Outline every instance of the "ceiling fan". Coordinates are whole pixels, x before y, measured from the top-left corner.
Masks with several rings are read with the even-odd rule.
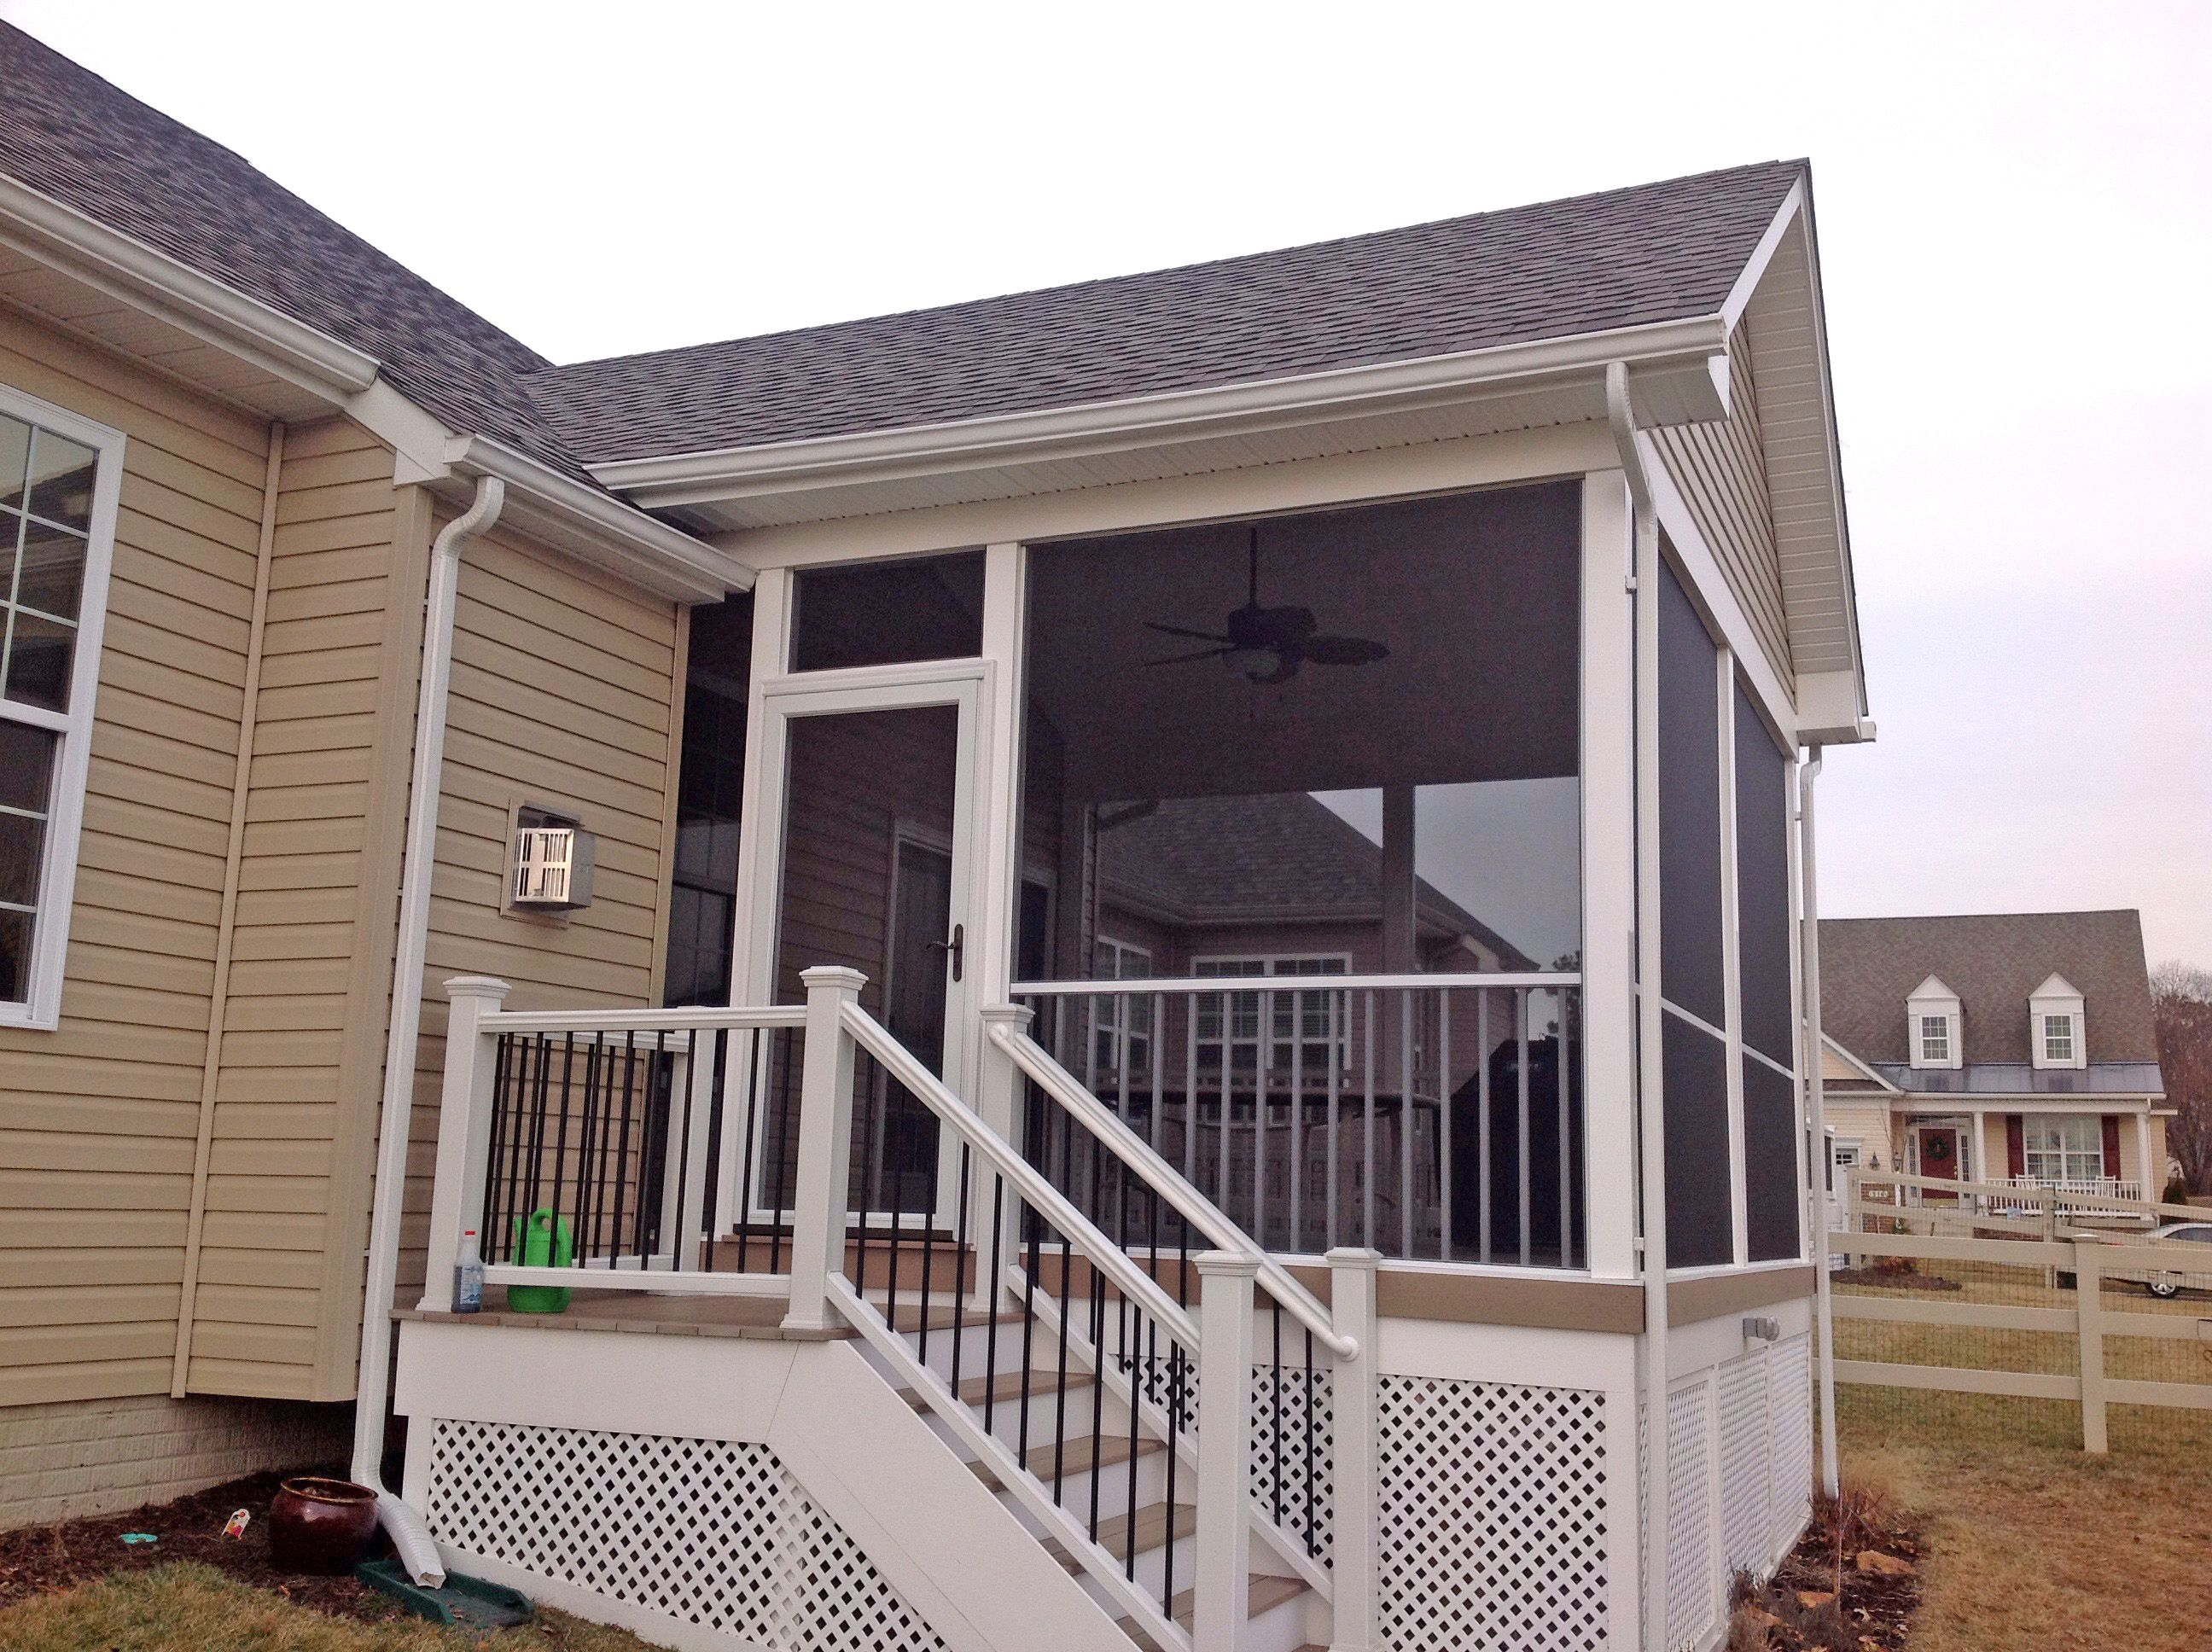
[[[1250,528],[1248,546],[1249,571],[1247,603],[1225,616],[1223,633],[1211,633],[1157,622],[1146,622],[1147,628],[1165,635],[1203,641],[1212,646],[1189,653],[1146,662],[1155,666],[1217,658],[1255,685],[1283,683],[1296,675],[1304,663],[1334,665],[1361,665],[1381,660],[1390,653],[1386,644],[1364,638],[1320,634],[1315,613],[1303,606],[1263,607],[1259,601],[1257,525]]]

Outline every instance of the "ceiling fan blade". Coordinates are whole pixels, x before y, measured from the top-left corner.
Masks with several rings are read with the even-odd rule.
[[[1389,656],[1389,647],[1373,640],[1349,636],[1316,635],[1305,638],[1298,647],[1304,657],[1319,665],[1354,665],[1376,662]]]
[[[1231,639],[1224,635],[1211,633],[1156,622],[1146,622],[1146,628],[1170,635],[1205,641],[1224,645],[1231,644]]]
[[[1158,666],[1221,657],[1237,651],[1233,646],[1221,646],[1206,648],[1180,655],[1149,660],[1143,663],[1148,666]]]

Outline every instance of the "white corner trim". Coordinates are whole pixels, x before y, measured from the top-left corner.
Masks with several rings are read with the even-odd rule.
[[[372,385],[379,367],[376,359],[194,270],[185,264],[14,179],[0,175],[0,239],[63,272],[249,361],[301,389],[337,402]]]
[[[752,586],[756,572],[735,557],[487,437],[461,434],[447,439],[443,459],[452,475],[464,477],[497,477],[512,489],[511,518],[657,592],[684,602],[714,601]]]
[[[49,728],[60,736],[59,755],[50,784],[44,862],[40,871],[31,966],[31,992],[23,1002],[0,1005],[0,1024],[52,1031],[58,1024],[102,651],[101,647],[126,438],[121,432],[30,395],[0,385],[0,409],[95,449],[98,457],[66,714],[24,708],[12,708],[9,718]]]
[[[675,504],[741,491],[845,484],[884,475],[1026,462],[1100,445],[1143,446],[1238,433],[1251,428],[1367,415],[1383,410],[1373,404],[1412,398],[1446,402],[1526,382],[1592,373],[1617,360],[1642,371],[1679,366],[1711,386],[1713,357],[1726,355],[1727,331],[1717,317],[1709,316],[1506,345],[1414,361],[1342,368],[1282,379],[1156,394],[981,418],[699,452],[608,461],[588,467],[599,482],[657,504]]]

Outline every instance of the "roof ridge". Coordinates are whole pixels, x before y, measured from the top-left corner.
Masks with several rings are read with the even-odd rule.
[[[1313,253],[1418,236],[1423,233],[1462,227],[1480,220],[1502,220],[1568,206],[1595,206],[1686,185],[1774,171],[1808,172],[1810,160],[1801,158],[1745,163],[1609,189],[1551,197],[1304,241],[1068,282],[1045,283],[964,299],[645,350],[551,364],[525,374],[526,379],[554,378],[563,373],[661,361],[739,345],[757,345],[1038,297],[1092,294],[1123,282],[1142,282],[1297,254]]]

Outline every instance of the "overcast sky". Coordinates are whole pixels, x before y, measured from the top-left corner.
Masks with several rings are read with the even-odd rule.
[[[1349,5],[683,6],[160,4],[0,0],[0,14],[222,143],[547,355],[565,361],[702,341],[1212,258],[1783,155],[1812,158],[1858,590],[1879,744],[1833,755],[1822,786],[1822,904],[1839,914],[2140,906],[2152,955],[2212,963],[2212,4],[2112,0],[2096,6]]]

